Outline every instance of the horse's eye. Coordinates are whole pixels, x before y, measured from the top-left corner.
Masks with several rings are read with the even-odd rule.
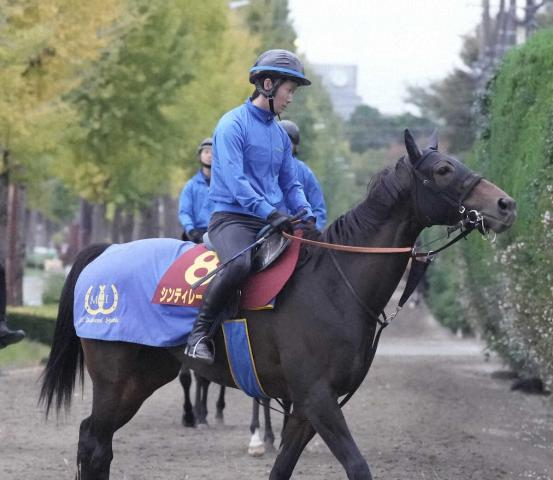
[[[436,172],[439,175],[445,175],[450,172],[450,168],[447,166],[442,166],[438,168]]]

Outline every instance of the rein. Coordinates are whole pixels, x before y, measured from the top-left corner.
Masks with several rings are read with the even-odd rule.
[[[320,248],[351,253],[380,254],[405,253],[410,253],[412,258],[425,257],[432,257],[439,253],[471,233],[482,220],[481,215],[476,210],[472,210],[468,213],[477,215],[477,221],[472,220],[468,215],[456,229],[461,228],[465,228],[462,232],[450,241],[441,247],[435,250],[431,250],[424,252],[417,252],[415,247],[367,247],[336,244],[297,237],[293,236],[286,232],[280,232],[284,237],[290,240],[313,246]]]

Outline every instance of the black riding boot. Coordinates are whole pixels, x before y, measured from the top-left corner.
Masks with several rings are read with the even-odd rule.
[[[22,340],[25,336],[25,332],[22,330],[10,330],[7,325],[5,317],[0,316],[0,349],[12,344],[16,343]]]
[[[212,338],[215,334],[223,318],[225,308],[229,302],[234,296],[234,292],[229,292],[225,281],[220,277],[216,277],[212,282],[208,291],[204,297],[202,305],[192,331],[189,335],[185,351],[185,355],[211,365],[214,361],[215,352]]]

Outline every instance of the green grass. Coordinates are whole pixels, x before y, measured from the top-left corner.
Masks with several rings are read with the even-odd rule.
[[[13,344],[0,350],[0,369],[8,369],[38,366],[42,360],[48,357],[50,349],[49,347],[41,343],[24,339],[20,342],[16,344]]]

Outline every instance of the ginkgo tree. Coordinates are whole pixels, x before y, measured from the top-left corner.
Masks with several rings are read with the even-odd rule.
[[[73,153],[70,161],[58,162],[57,169],[65,180],[88,202],[107,203],[127,209],[144,208],[155,196],[175,189],[185,181],[184,175],[194,163],[185,161],[185,157],[194,158],[193,149],[203,137],[210,135],[217,118],[245,95],[247,66],[254,55],[247,34],[238,30],[232,25],[231,12],[223,0],[209,0],[193,3],[183,0],[168,2],[161,0],[147,1],[135,0],[137,17],[127,31],[95,64],[86,80],[67,97],[78,113],[78,126],[68,133],[67,143],[71,143]],[[235,73],[241,70],[242,79],[238,80]]]
[[[13,287],[9,293],[9,300],[21,302],[21,282],[24,247],[21,224],[24,216],[19,214],[23,209],[25,186],[47,176],[47,152],[56,147],[50,127],[56,125],[63,129],[69,120],[58,107],[61,96],[78,83],[81,73],[99,53],[100,49],[108,43],[118,27],[116,20],[121,16],[124,3],[120,0],[100,0],[92,4],[75,0],[62,2],[54,0],[0,0],[0,154],[0,262],[6,260],[9,286]],[[32,194],[40,189],[31,189]]]

